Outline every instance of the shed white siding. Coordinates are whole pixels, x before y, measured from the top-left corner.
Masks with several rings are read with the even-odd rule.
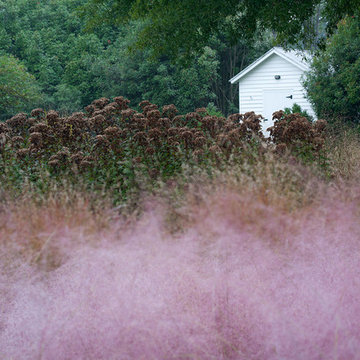
[[[231,80],[232,83],[239,81],[239,112],[244,113],[250,111],[263,115],[268,120],[263,123],[263,130],[272,125],[272,112],[288,107],[292,107],[295,102],[299,105],[311,115],[315,117],[314,111],[305,96],[305,91],[301,83],[301,79],[307,66],[303,64],[299,65],[299,60],[294,57],[285,58],[283,50],[275,47],[273,50],[264,55],[263,59],[261,58]],[[274,75],[279,75],[280,79],[276,80]]]

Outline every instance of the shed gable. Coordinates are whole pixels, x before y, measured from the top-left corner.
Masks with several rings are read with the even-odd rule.
[[[274,48],[230,80],[232,83],[239,82],[239,112],[242,113],[252,111],[263,116],[268,120],[263,123],[263,130],[272,125],[272,112],[291,106],[295,103],[299,105],[311,115],[315,117],[315,115],[310,104],[305,97],[305,91],[302,85],[301,80],[309,66],[304,62],[303,66],[298,65],[300,61],[298,56],[292,61],[283,55],[284,51],[279,53],[278,48]]]

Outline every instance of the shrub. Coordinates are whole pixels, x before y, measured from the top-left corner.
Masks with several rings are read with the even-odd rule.
[[[14,184],[21,189],[23,182],[41,183],[42,187],[51,180],[59,181],[63,178],[77,183],[81,179],[91,186],[111,188],[123,196],[130,190],[140,186],[143,180],[149,181],[159,178],[165,180],[181,172],[184,164],[208,167],[228,159],[232,156],[242,161],[247,155],[250,144],[252,153],[261,147],[262,136],[259,116],[252,112],[232,115],[227,118],[210,115],[207,109],[200,108],[193,112],[183,115],[178,115],[175,105],[166,105],[161,108],[147,101],[143,101],[139,104],[141,112],[131,109],[128,100],[120,96],[114,98],[112,102],[106,98],[97,99],[83,111],[64,117],[52,110],[47,112],[40,109],[34,109],[29,116],[22,112],[1,124],[0,131],[2,142],[0,166],[5,182]]]
[[[35,102],[40,99],[40,91],[34,77],[26,71],[25,66],[20,63],[15,57],[2,55],[4,56],[0,56],[0,120],[9,115],[9,114],[13,114],[21,109],[29,107],[30,103]]]
[[[324,150],[327,122],[324,120],[319,120],[313,123],[309,122],[307,118],[298,113],[293,113],[287,114],[281,110],[273,114],[273,119],[276,119],[273,127],[269,128],[271,141],[276,145],[275,152],[281,155],[288,151],[305,162],[310,163],[318,160],[320,165],[326,165],[326,155]]]
[[[309,122],[311,122],[315,119],[310,115],[309,115],[307,111],[302,109],[301,106],[295,103],[294,103],[292,107],[293,108],[285,108],[284,110],[284,114],[288,115],[289,114],[298,114],[302,116],[303,117],[307,118]]]
[[[318,117],[323,118],[332,123],[336,120],[359,123],[360,117],[360,22],[358,17],[347,17],[338,24],[338,30],[329,40],[324,51],[319,53],[313,60],[310,71],[307,75],[304,85],[309,99],[317,113]]]

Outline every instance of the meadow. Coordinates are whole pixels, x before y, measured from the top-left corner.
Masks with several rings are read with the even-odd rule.
[[[230,115],[227,119],[213,114],[202,108],[181,116],[174,105],[160,107],[145,101],[133,110],[126,98],[119,97],[112,99],[97,99],[82,112],[63,117],[55,111],[33,110],[30,114],[20,113],[0,125],[0,359],[357,359],[360,349],[360,265],[359,185],[360,175],[360,145],[357,129],[329,127],[325,121],[311,123],[299,114],[275,113],[276,122],[267,139],[262,136],[259,116],[253,113]]]

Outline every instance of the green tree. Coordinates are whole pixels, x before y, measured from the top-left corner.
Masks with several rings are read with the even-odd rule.
[[[89,27],[105,22],[123,22],[133,18],[141,18],[146,19],[146,24],[136,42],[137,47],[151,47],[155,56],[166,54],[173,59],[191,57],[194,52],[201,52],[203,48],[208,42],[211,36],[225,30],[234,43],[243,36],[253,37],[257,29],[261,31],[269,29],[277,33],[278,40],[294,44],[299,43],[299,36],[302,32],[306,23],[318,9],[318,4],[323,3],[323,14],[328,17],[329,31],[337,21],[346,14],[353,15],[359,11],[359,0],[226,0],[152,0],[90,0],[83,9],[83,13],[88,19]],[[336,13],[331,9],[336,8]]]
[[[30,104],[38,102],[40,99],[40,93],[34,77],[27,72],[25,66],[12,56],[4,56],[0,56],[0,118],[3,119],[11,115],[15,112],[29,108]]]
[[[325,50],[320,52],[318,56],[314,57],[311,67],[311,71],[307,75],[304,85],[309,99],[313,105],[318,117],[326,118],[330,122],[337,120],[348,121],[360,123],[360,22],[359,17],[347,17],[339,22],[337,31],[327,42]]]
[[[30,1],[26,0],[0,0],[0,42],[2,46],[0,52],[17,57],[25,64],[29,72],[34,75],[44,94],[43,108],[55,108],[65,113],[79,110],[96,98],[103,96],[111,97],[121,95],[129,97],[134,105],[145,98],[159,104],[175,103],[181,111],[188,111],[207,104],[215,99],[215,94],[212,88],[212,84],[218,76],[219,64],[216,48],[208,47],[202,51],[199,57],[183,68],[171,63],[167,56],[151,62],[149,50],[145,49],[129,53],[128,48],[137,38],[144,26],[144,20],[133,21],[128,25],[117,26],[109,24],[100,24],[90,33],[84,32],[84,19],[79,18],[74,12],[79,4],[85,4],[87,0]]]
[[[134,40],[143,26],[143,22],[136,21],[123,28],[120,33],[118,39],[108,46],[101,57],[94,62],[90,71],[94,74],[93,84],[103,96],[112,97],[120,94],[131,99],[133,106],[145,99],[149,100],[157,104],[167,104],[174,103],[181,112],[193,111],[197,107],[207,106],[209,102],[214,101],[216,96],[212,88],[212,82],[218,77],[219,67],[219,62],[216,49],[207,47],[203,50],[201,55],[185,67],[178,66],[164,56],[157,60],[150,59],[149,50],[145,49],[128,52],[128,47]]]

